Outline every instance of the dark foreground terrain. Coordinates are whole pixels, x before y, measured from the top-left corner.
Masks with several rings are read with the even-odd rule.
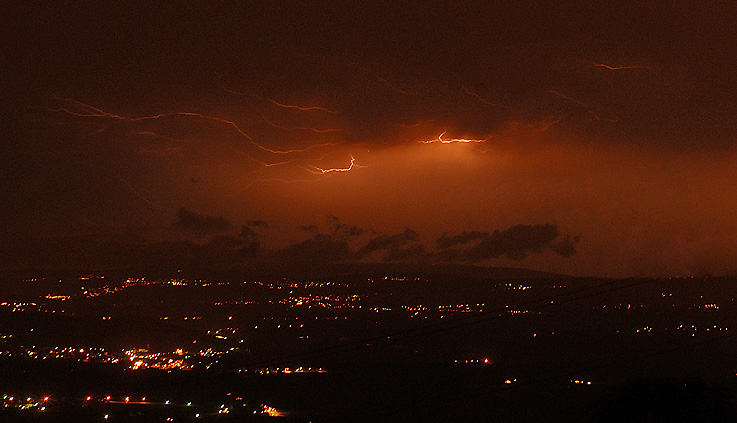
[[[317,278],[291,277],[247,279],[122,278],[87,276],[78,279],[26,280],[0,300],[0,422],[237,422],[260,421],[329,422],[425,422],[429,421],[566,422],[737,421],[737,278],[639,279],[620,280],[567,278],[557,275],[513,273],[494,274],[474,268],[460,272],[413,273],[405,269],[393,269],[391,274],[366,269]]]

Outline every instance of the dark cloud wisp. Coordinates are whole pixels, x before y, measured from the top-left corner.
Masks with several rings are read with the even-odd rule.
[[[180,208],[177,214],[175,222],[173,224],[174,227],[202,235],[228,231],[232,229],[232,225],[228,220],[221,216],[208,216],[200,214],[185,208]]]
[[[575,248],[578,238],[567,235],[562,241],[558,240],[560,233],[556,224],[525,225],[519,224],[502,231],[497,230],[491,233],[474,231],[466,232],[453,236],[444,235],[437,239],[437,243],[439,250],[438,259],[450,261],[479,262],[504,256],[512,260],[520,260],[532,253],[542,253],[547,249],[567,258],[575,253]]]

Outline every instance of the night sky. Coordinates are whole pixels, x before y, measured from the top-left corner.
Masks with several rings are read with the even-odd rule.
[[[577,275],[626,276],[723,274],[737,272],[737,3],[730,1],[637,1],[393,2],[194,2],[166,6],[156,2],[3,2],[0,12],[3,57],[0,72],[1,145],[0,266],[5,269],[111,268],[152,261],[179,266],[368,262],[449,263],[519,267]]]

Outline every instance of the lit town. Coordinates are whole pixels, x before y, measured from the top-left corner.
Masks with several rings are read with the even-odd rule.
[[[734,277],[599,279],[543,275],[517,269],[442,268],[433,273],[394,269],[392,273],[372,274],[358,265],[352,272],[326,279],[283,278],[246,280],[190,279],[177,272],[178,278],[117,277],[90,274],[72,279],[33,278],[18,282],[21,288],[0,302],[0,360],[3,415],[18,421],[56,421],[63,415],[78,421],[238,421],[276,417],[294,421],[336,421],[358,415],[387,421],[444,416],[444,420],[493,418],[506,412],[486,404],[490,395],[524,403],[528,395],[547,393],[549,401],[570,401],[566,411],[584,417],[599,403],[623,390],[633,374],[664,380],[685,375],[730,389],[737,385],[737,361],[730,352],[737,343],[736,289],[724,290]],[[371,408],[376,399],[386,405],[379,411]],[[467,381],[449,393],[444,386]],[[364,398],[365,386],[372,386],[373,396]],[[461,411],[449,404],[464,404]],[[531,412],[529,419],[544,418]]]

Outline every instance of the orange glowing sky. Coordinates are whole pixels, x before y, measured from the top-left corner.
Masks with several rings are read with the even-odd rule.
[[[105,1],[70,11],[62,4],[2,6],[10,24],[6,41],[11,64],[2,94],[7,130],[3,131],[2,167],[8,195],[2,209],[3,269],[64,265],[83,259],[101,268],[128,265],[140,256],[120,252],[139,249],[172,265],[215,261],[247,267],[253,263],[379,261],[515,266],[570,274],[613,276],[719,274],[737,271],[737,165],[737,79],[732,71],[737,65],[737,5],[726,2],[577,2],[565,4],[532,1],[505,5],[429,2],[417,7],[389,2],[342,6],[317,2],[233,5],[205,2],[182,9],[153,5],[132,9]]]

